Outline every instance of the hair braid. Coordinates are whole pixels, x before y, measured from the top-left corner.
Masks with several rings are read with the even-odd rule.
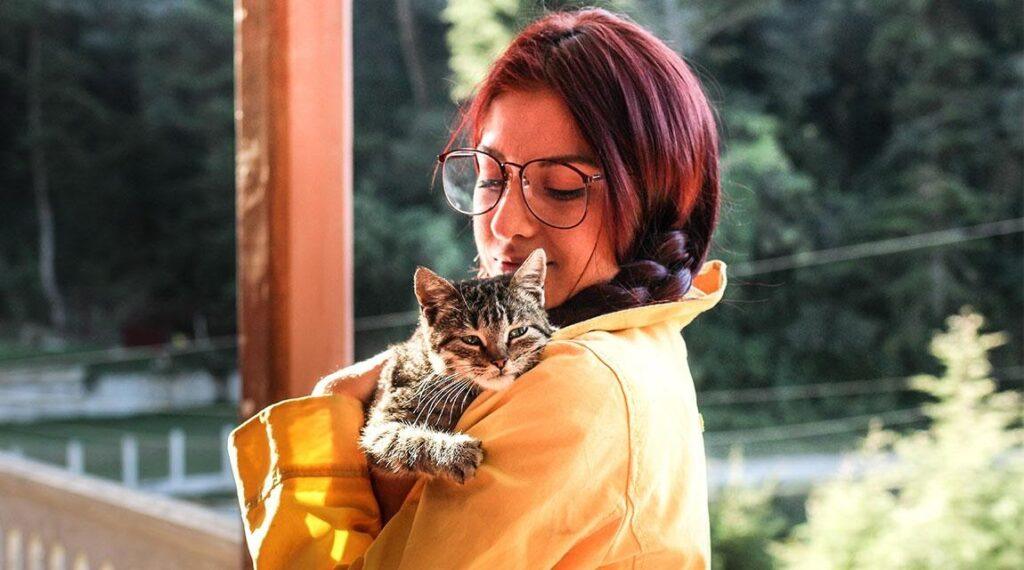
[[[685,228],[653,233],[638,250],[633,260],[620,265],[620,270],[611,281],[595,284],[581,291],[558,307],[552,308],[549,312],[553,323],[564,326],[610,312],[651,304],[678,300],[688,292],[695,276],[703,263],[707,248],[693,240],[689,240]]]

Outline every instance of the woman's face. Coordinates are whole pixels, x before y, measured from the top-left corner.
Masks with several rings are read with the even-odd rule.
[[[544,224],[533,215],[524,202],[517,168],[510,167],[510,183],[497,205],[486,213],[474,217],[474,237],[483,276],[491,276],[514,271],[535,248],[544,248],[548,260],[545,290],[545,307],[557,307],[573,294],[592,284],[610,280],[618,271],[611,232],[607,225],[608,191],[606,182],[598,181],[590,185],[588,211],[582,223],[570,229],[557,229]],[[573,156],[581,158],[566,161],[589,175],[600,172],[594,152],[580,134],[570,112],[560,97],[548,90],[504,93],[493,100],[485,117],[478,147],[505,161],[523,164],[532,159]]]

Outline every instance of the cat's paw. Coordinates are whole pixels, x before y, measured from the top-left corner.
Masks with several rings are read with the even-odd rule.
[[[450,449],[451,453],[442,464],[438,465],[437,475],[459,484],[463,484],[474,476],[484,457],[483,448],[480,441],[469,436],[465,436],[454,443]]]

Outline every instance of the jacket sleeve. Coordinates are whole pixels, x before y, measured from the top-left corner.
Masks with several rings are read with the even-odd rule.
[[[355,444],[363,413],[358,401],[344,396],[302,398],[270,407],[264,421],[242,425],[233,439],[247,537],[257,568],[299,567],[308,568],[508,568],[597,567],[614,545],[629,536],[629,506],[625,500],[630,458],[630,441],[624,394],[614,374],[588,350],[570,341],[550,344],[543,361],[505,392],[484,392],[466,412],[456,428],[482,440],[486,458],[474,478],[461,485],[438,479],[420,479],[397,515],[383,529],[367,475],[365,459]]]
[[[370,482],[366,459],[357,443],[364,416],[361,401],[346,395],[299,397],[271,405],[233,431],[229,440],[229,449],[248,547],[256,569],[297,568],[333,568],[350,563],[364,553],[381,528],[381,514]]]

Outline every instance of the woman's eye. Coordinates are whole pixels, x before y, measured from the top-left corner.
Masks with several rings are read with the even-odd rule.
[[[519,337],[523,335],[527,332],[527,327],[517,327],[519,328],[512,329],[509,333],[509,339],[514,339]]]
[[[465,343],[470,345],[477,346],[482,346],[482,341],[477,336],[473,335],[469,335],[463,336],[460,340]]]
[[[581,188],[568,190],[564,190],[548,187],[550,188],[546,188],[546,194],[553,199],[560,201],[570,201],[582,198],[585,194],[585,188]]]

